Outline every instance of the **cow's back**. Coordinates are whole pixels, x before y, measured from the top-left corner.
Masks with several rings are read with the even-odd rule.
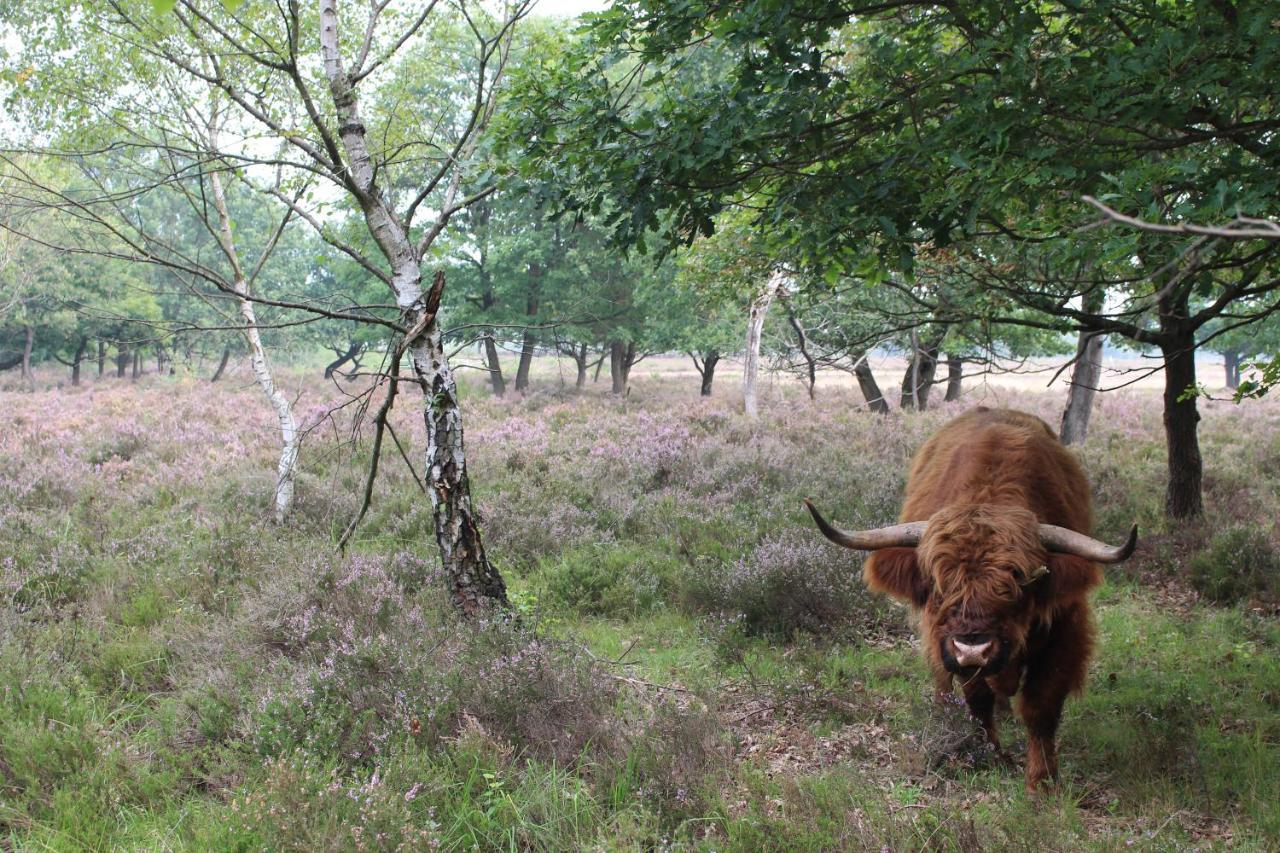
[[[944,426],[920,448],[913,461],[900,520],[906,521],[926,520],[941,508],[957,503],[1015,505],[1029,508],[1041,522],[1059,525],[1088,534],[1093,527],[1089,486],[1080,465],[1043,420],[1024,412],[980,407],[961,415]]]

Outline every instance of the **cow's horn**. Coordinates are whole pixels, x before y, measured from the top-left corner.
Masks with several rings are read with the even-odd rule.
[[[1135,550],[1138,537],[1138,525],[1134,524],[1125,543],[1120,546],[1110,546],[1103,542],[1078,532],[1054,525],[1039,524],[1040,535],[1043,545],[1050,551],[1074,555],[1099,563],[1119,563],[1129,558]]]
[[[912,522],[874,529],[854,532],[844,532],[834,527],[825,520],[810,500],[805,499],[805,503],[818,527],[825,537],[833,542],[848,548],[869,551],[893,547],[913,547],[918,544],[927,526],[927,522]]]

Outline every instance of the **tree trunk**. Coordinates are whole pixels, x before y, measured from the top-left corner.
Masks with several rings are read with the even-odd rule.
[[[526,329],[522,334],[521,349],[515,382],[515,390],[522,391],[528,389],[531,364],[536,344],[536,338],[531,330]]]
[[[135,348],[133,352],[132,362],[131,381],[136,381],[142,374],[142,372],[140,348]]]
[[[34,381],[31,364],[31,357],[33,349],[34,337],[34,327],[29,324],[24,327],[24,345],[21,364],[21,379],[28,383],[34,384]]]
[[[364,343],[352,339],[344,352],[337,354],[337,358],[326,366],[323,375],[325,379],[331,379],[334,373],[341,367],[356,358],[363,349]]]
[[[466,613],[475,613],[488,604],[509,605],[504,584],[498,570],[488,561],[472,507],[462,424],[455,381],[444,348],[441,325],[435,311],[444,281],[442,270],[432,291],[438,299],[433,307],[423,301],[421,257],[430,246],[431,235],[440,233],[447,221],[446,212],[416,245],[377,185],[352,77],[345,71],[339,49],[337,0],[320,0],[320,49],[342,147],[347,158],[344,170],[371,236],[388,262],[402,321],[412,336],[406,340],[414,372],[424,395],[423,412],[426,429],[426,491],[432,504],[436,541],[455,604]],[[456,172],[444,191],[437,209],[449,212],[458,197],[460,178]]]
[[[589,366],[588,361],[588,345],[585,343],[581,343],[575,353],[575,362],[577,369],[575,388],[579,390],[585,386],[587,374]]]
[[[1194,333],[1174,334],[1161,345],[1165,371],[1164,408],[1163,418],[1167,442],[1168,480],[1165,502],[1165,513],[1175,519],[1199,518],[1203,513],[1202,481],[1203,477],[1203,462],[1198,443],[1197,427],[1200,417],[1197,410]]]
[[[218,365],[210,380],[211,383],[216,382],[222,377],[228,363],[231,352],[231,347],[229,344],[224,346],[224,349]]]
[[[238,297],[239,312],[244,325],[242,334],[249,348],[251,366],[257,381],[277,417],[281,438],[281,453],[278,461],[273,516],[276,525],[285,521],[292,504],[300,438],[290,401],[275,385],[257,323],[254,305],[250,298],[250,283],[240,263],[220,173],[213,169],[209,174],[213,199],[219,220],[218,239],[233,272],[233,288]],[[216,128],[209,127],[210,150],[217,151]]]
[[[870,411],[886,415],[890,410],[887,402],[881,390],[867,361],[867,356],[865,353],[855,362],[854,373]]]
[[[700,362],[695,356],[694,360],[695,366],[701,377],[700,397],[711,397],[715,370],[721,356],[717,350],[709,350]]]
[[[1104,335],[1082,330],[1078,337],[1076,356],[1069,385],[1067,402],[1062,418],[1059,438],[1064,445],[1083,444],[1086,440],[1093,407],[1101,376],[1103,351],[1105,340]],[[1105,289],[1095,288],[1084,295],[1083,308],[1090,313],[1098,313],[1103,310],[1105,302]]]
[[[499,354],[492,330],[488,330],[484,338],[484,346],[487,366],[492,392],[495,397],[504,397],[506,388],[505,381],[503,375]]]
[[[106,341],[100,340],[97,343],[97,375],[99,379],[104,376],[106,360],[107,346]]]
[[[515,384],[516,391],[523,391],[528,388],[531,364],[538,339],[531,328],[526,327],[522,335],[521,348]],[[536,319],[539,309],[539,299],[541,280],[544,271],[541,262],[534,261],[529,264],[528,291],[526,297],[526,313],[527,321],[532,324]]]
[[[1064,445],[1083,444],[1086,440],[1093,406],[1101,374],[1102,364],[1101,360],[1105,337],[1099,334],[1082,331],[1079,335],[1076,361],[1073,367],[1069,386],[1067,403],[1062,417],[1060,439]]]
[[[760,349],[764,324],[768,308],[784,285],[785,275],[781,270],[774,270],[762,291],[752,300],[749,311],[744,367],[743,389],[744,393],[744,413],[750,418],[758,418],[758,400],[757,391]]]
[[[929,393],[934,383],[939,351],[939,344],[929,344],[921,346],[913,331],[913,353],[904,376],[901,392],[900,407],[905,410],[918,408],[921,412],[926,409]]]
[[[81,337],[74,355],[71,370],[71,383],[74,388],[81,384],[81,368],[88,345],[88,337]]]
[[[628,352],[634,352],[634,344],[629,345],[620,341],[612,341],[610,345],[610,361],[611,393],[619,395],[626,394],[629,376]]]
[[[128,367],[131,361],[131,354],[125,344],[118,344],[118,353],[116,359],[116,378],[123,378]]]
[[[962,395],[963,371],[964,360],[960,357],[948,354],[947,362],[948,378],[944,402],[951,402],[958,401]]]
[[[1223,353],[1226,382],[1225,387],[1229,390],[1234,391],[1239,388],[1240,380],[1240,372],[1242,357],[1241,351],[1232,349]]]

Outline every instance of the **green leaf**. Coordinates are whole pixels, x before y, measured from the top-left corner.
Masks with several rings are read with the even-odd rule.
[[[156,12],[162,14],[168,13],[172,11],[176,5],[177,0],[152,0],[152,4]]]

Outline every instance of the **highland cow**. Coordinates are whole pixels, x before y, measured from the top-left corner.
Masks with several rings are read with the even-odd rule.
[[[919,449],[912,465],[899,525],[847,533],[832,527],[807,500],[808,509],[825,537],[842,546],[870,552],[862,572],[869,587],[906,601],[918,613],[922,648],[933,670],[938,696],[951,695],[955,676],[959,676],[970,713],[980,722],[992,747],[1000,749],[993,711],[1021,689],[1018,709],[1028,731],[1026,784],[1030,791],[1058,775],[1055,736],[1067,695],[1082,689],[1095,641],[1095,627],[1087,595],[1102,579],[1099,563],[1118,563],[1130,557],[1138,541],[1136,524],[1124,545],[1115,548],[1088,536],[1093,521],[1089,487],[1080,465],[1042,420],[1024,412],[978,408],[951,420]]]

